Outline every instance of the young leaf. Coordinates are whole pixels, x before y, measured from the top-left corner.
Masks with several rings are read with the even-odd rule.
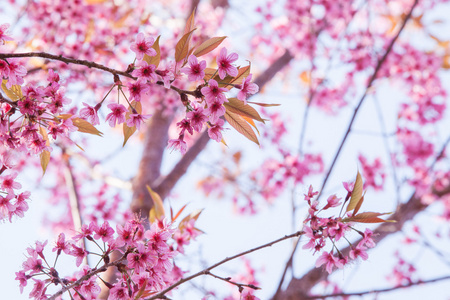
[[[96,129],[92,124],[85,120],[80,118],[73,118],[72,120],[74,127],[75,125],[78,129],[78,131],[82,132],[96,135],[101,136],[103,135],[103,133]]]
[[[184,218],[180,221],[179,228],[179,229],[183,229],[184,228],[186,223],[187,223],[192,219],[193,219],[197,220],[201,213],[202,213],[203,209],[198,209],[200,210],[196,210],[189,215]]]
[[[186,207],[187,205],[186,203],[177,213],[174,217],[172,214],[171,219],[171,221],[174,222],[176,220]]]
[[[348,212],[352,210],[356,207],[362,196],[363,190],[363,183],[361,175],[358,170],[351,198],[347,207],[346,212]]]
[[[125,146],[125,145],[128,140],[135,132],[137,130],[135,126],[131,127],[129,127],[124,121],[123,125],[123,129],[124,139],[123,146]],[[134,101],[131,104],[140,115],[142,111],[142,106],[140,102]],[[126,118],[127,120],[129,119],[129,115],[133,113],[131,108],[130,106],[126,114]]]
[[[378,217],[383,215],[392,214],[390,213],[384,213],[368,212],[364,212],[345,219],[342,221],[348,222],[369,223],[374,223],[393,222],[397,222],[394,220],[384,220]]]
[[[189,42],[193,32],[193,31],[197,29],[194,29],[189,32],[183,35],[183,36],[177,43],[175,49],[175,60],[177,63],[181,61],[186,58],[187,55],[189,50]]]
[[[154,56],[149,56],[146,54],[144,54],[144,56],[143,60],[147,62],[150,66],[150,64],[155,65],[156,69],[159,66],[161,54],[160,53],[160,49],[159,42],[160,36],[158,36],[154,43],[152,47],[156,52],[156,55]]]
[[[238,74],[238,75],[231,80],[230,83],[233,84],[242,84],[244,80],[250,73],[250,66],[251,65],[240,68],[239,67]],[[230,90],[232,86],[229,86],[229,88]]]
[[[41,167],[43,171],[43,175],[45,174],[46,170],[47,167],[50,160],[50,152],[47,150],[45,150],[41,152],[40,157],[40,161]],[[43,127],[39,126],[39,132],[45,141],[46,145],[47,146],[51,145],[50,144],[46,130]]]
[[[8,80],[4,79],[2,81],[1,87],[10,100],[15,101],[17,101],[23,98],[22,90],[20,85],[13,85],[9,90],[6,86],[7,81]]]
[[[151,189],[151,187],[147,185],[147,189],[152,199],[154,204],[154,208],[155,218],[158,219],[165,216],[165,212],[164,208],[163,203],[159,195]]]
[[[40,153],[40,161],[41,167],[43,171],[43,175],[45,174],[46,170],[47,167],[50,160],[50,152],[47,150],[45,150]]]
[[[186,23],[185,28],[183,34],[185,34],[192,31],[194,29],[195,21],[195,15],[196,9],[194,8],[191,14]]]
[[[226,110],[225,117],[226,121],[234,128],[240,133],[258,145],[259,145],[259,142],[256,135],[253,131],[249,124],[240,116],[237,114],[227,111]]]
[[[270,104],[262,103],[247,101],[247,103],[249,103],[264,107],[268,107],[279,106],[282,104]]]
[[[244,102],[236,98],[228,98],[229,102],[226,102],[223,104],[227,110],[228,111],[238,114],[242,116],[245,116],[260,122],[265,123],[263,118],[261,118],[259,114],[254,108],[247,104],[244,104]]]
[[[214,37],[207,40],[202,43],[198,46],[194,52],[194,56],[199,57],[206,54],[210,52],[219,46],[226,37],[227,36],[222,36],[224,37]]]
[[[361,198],[358,202],[354,210],[353,214],[356,215],[358,212],[364,200],[365,192],[364,193]]]

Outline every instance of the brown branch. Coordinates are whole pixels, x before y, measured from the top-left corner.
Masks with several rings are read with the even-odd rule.
[[[72,168],[69,161],[70,157],[65,153],[65,149],[62,147],[63,154],[63,158],[65,166],[64,171],[64,176],[68,191],[70,207],[75,231],[80,231],[83,224],[83,220],[81,215],[80,202],[80,198],[76,187],[76,183],[75,179],[73,175]],[[87,255],[83,260],[83,264],[89,265]],[[86,238],[83,238],[83,248],[87,250],[86,243]]]
[[[93,68],[105,71],[115,75],[121,75],[130,78],[137,79],[127,72],[121,71],[104,66],[94,62],[66,57],[61,55],[55,55],[43,52],[29,52],[27,53],[0,53],[0,59],[10,58],[37,57],[45,58],[49,59],[56,60],[63,62],[67,64],[72,64],[83,65],[89,68]]]
[[[246,251],[240,253],[230,257],[228,257],[213,265],[203,270],[185,278],[181,279],[174,284],[165,289],[149,298],[146,300],[161,299],[165,299],[165,294],[182,284],[195,278],[204,275],[209,275],[211,270],[225,263],[240,257],[259,250],[273,245],[282,241],[303,235],[304,233],[303,231],[299,231],[295,233],[290,235],[288,235],[268,243]]]
[[[90,278],[95,275],[99,273],[105,272],[109,267],[116,266],[122,263],[126,258],[125,258],[128,253],[125,253],[122,257],[117,260],[104,265],[99,268],[95,269],[93,269],[87,274],[83,276],[76,281],[69,285],[65,286],[59,291],[47,299],[48,300],[54,300],[61,295],[67,291],[82,284],[82,283]]]
[[[206,270],[205,275],[209,275],[215,278],[229,283],[238,287],[239,291],[242,292],[243,288],[246,287],[256,290],[259,290],[260,288],[252,284],[246,284],[235,282],[230,279],[232,279],[231,277],[227,277],[225,278],[214,274],[209,271],[207,271]]]
[[[338,297],[359,296],[361,296],[369,294],[376,294],[380,293],[393,291],[399,289],[411,287],[418,285],[427,284],[450,279],[450,275],[446,276],[445,276],[427,280],[420,280],[403,285],[398,286],[389,288],[373,290],[360,292],[344,293],[340,293],[324,295],[320,296],[321,295],[305,297],[307,298],[305,299],[322,299]]]
[[[418,0],[415,0],[409,12],[406,16],[399,30],[396,35],[391,41],[388,46],[383,56],[379,59],[375,69],[358,104],[355,109],[349,124],[347,130],[335,156],[329,169],[319,190],[319,194],[317,200],[320,197],[333,170],[342,149],[350,133],[357,114],[377,76],[379,71],[386,60],[392,49],[395,43],[405,27],[406,24],[411,17],[413,11],[418,3]]]
[[[173,114],[169,116],[162,111],[158,111],[153,114],[148,125],[144,143],[144,151],[140,163],[136,177],[133,180],[133,199],[131,205],[132,211],[139,214],[143,217],[147,218],[153,203],[146,187],[147,185],[153,188],[155,187],[155,180],[160,177],[161,167],[163,155],[168,141],[168,130],[173,118]]]

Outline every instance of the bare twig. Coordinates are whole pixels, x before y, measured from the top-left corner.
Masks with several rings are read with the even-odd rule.
[[[361,106],[365,99],[377,76],[379,71],[386,60],[392,49],[395,43],[405,27],[406,24],[411,17],[413,12],[415,8],[418,3],[418,0],[415,0],[409,12],[405,17],[401,26],[395,37],[391,41],[388,46],[383,56],[379,59],[375,69],[372,75],[369,80],[365,90],[359,101],[358,105],[355,107],[354,112],[351,119],[343,139],[342,140],[337,152],[335,155],[331,165],[325,177],[321,187],[319,190],[319,194],[317,198],[318,200],[321,195],[331,174],[339,156],[342,149],[351,131],[354,122]]]
[[[304,233],[303,231],[299,231],[293,234],[288,235],[276,240],[266,244],[257,247],[240,253],[230,257],[228,257],[213,265],[203,270],[185,278],[179,280],[179,281],[158,293],[147,299],[147,300],[160,299],[164,299],[164,295],[175,288],[182,284],[195,278],[204,275],[209,275],[211,270],[225,263],[240,257],[259,250],[273,245],[282,241],[303,235]]]
[[[361,296],[369,294],[374,294],[393,291],[399,289],[411,287],[413,286],[425,284],[437,282],[450,279],[450,275],[445,276],[432,279],[426,280],[420,280],[403,285],[398,286],[389,288],[374,290],[358,292],[346,293],[340,293],[324,295],[316,295],[307,297],[304,299],[322,299],[338,297]]]

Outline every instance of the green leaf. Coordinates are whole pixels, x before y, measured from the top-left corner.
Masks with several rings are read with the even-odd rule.
[[[242,116],[245,116],[260,122],[265,123],[264,121],[256,110],[251,106],[236,98],[229,98],[228,101],[230,101],[223,104],[227,110],[228,111],[238,114]]]
[[[177,63],[185,59],[188,54],[189,50],[189,42],[193,32],[193,31],[197,29],[193,29],[187,33],[183,35],[183,36],[177,43],[175,49],[175,60]]]
[[[194,56],[199,57],[206,54],[210,52],[219,46],[226,37],[227,36],[222,36],[224,37],[214,37],[207,40],[202,43],[198,46],[194,52]]]
[[[8,80],[4,79],[2,81],[1,87],[10,100],[15,101],[17,101],[23,98],[22,90],[20,85],[12,85],[10,90],[6,86],[6,84]]]
[[[348,212],[352,210],[356,207],[362,196],[363,190],[363,183],[361,175],[358,170],[351,198],[347,207],[346,212]]]
[[[144,56],[143,60],[147,62],[150,66],[150,64],[155,65],[156,69],[159,66],[161,54],[160,53],[160,49],[159,42],[160,36],[158,36],[152,47],[156,52],[156,55],[154,56],[149,56],[146,54],[144,54]]]
[[[256,135],[249,124],[240,116],[239,115],[232,112],[226,111],[225,116],[226,121],[234,128],[240,133],[258,145],[259,145],[259,142]]]

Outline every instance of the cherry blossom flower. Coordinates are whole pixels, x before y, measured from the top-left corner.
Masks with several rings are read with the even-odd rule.
[[[216,123],[211,126],[208,130],[208,134],[210,138],[218,142],[221,142],[222,138],[222,134],[224,122],[225,121],[221,119],[217,119]]]
[[[119,124],[125,122],[125,114],[127,110],[126,109],[122,104],[121,104],[112,103],[107,105],[111,110],[112,112],[107,115],[105,119],[105,121],[109,121],[108,122],[111,127],[115,127],[116,123]]]
[[[131,299],[129,296],[128,291],[124,282],[122,281],[124,280],[121,280],[115,284],[113,288],[110,289],[110,293],[109,298],[112,300],[127,300]]]
[[[188,80],[193,81],[198,81],[203,80],[205,74],[204,70],[206,69],[206,61],[204,60],[198,62],[197,57],[191,54],[188,58],[189,67],[182,68],[181,71],[182,72],[188,75]]]
[[[58,251],[57,252],[57,253],[59,256],[62,250],[65,254],[69,254],[71,249],[69,248],[70,244],[69,243],[65,241],[65,237],[64,233],[60,233],[57,241],[55,246],[52,250],[52,252]]]
[[[15,272],[16,277],[15,280],[19,280],[20,284],[19,286],[20,288],[20,292],[22,295],[24,287],[27,285],[27,281],[29,278],[25,273],[24,271],[18,271],[20,272]]]
[[[334,256],[333,256],[331,252],[329,253],[325,251],[324,251],[320,257],[318,259],[315,264],[316,267],[319,267],[323,265],[324,264],[326,264],[326,269],[329,274],[332,272],[334,267],[341,268],[343,267],[343,265],[340,261],[339,259]]]
[[[145,53],[149,56],[154,56],[157,54],[155,50],[152,47],[154,43],[154,39],[150,37],[146,38],[145,38],[143,33],[138,33],[135,43],[133,43],[130,47],[131,50],[136,53],[136,57],[138,60],[142,60],[144,56]]]
[[[238,55],[235,53],[231,53],[228,57],[227,54],[227,50],[226,48],[222,48],[219,54],[216,59],[217,64],[218,68],[218,72],[220,79],[224,79],[228,73],[229,77],[230,76],[234,77],[238,75],[238,69],[231,64],[236,61],[238,59]]]
[[[143,115],[139,114],[135,113],[137,114],[131,114],[130,113],[129,118],[126,122],[127,126],[129,127],[133,127],[135,126],[139,131],[140,129],[140,127],[143,122],[152,116],[153,115]]]
[[[98,110],[97,106],[93,107],[84,102],[82,104],[86,107],[82,109],[79,112],[80,117],[88,121],[93,125],[97,125],[100,124],[98,114],[97,115]]]
[[[211,122],[212,123],[217,123],[220,117],[221,117],[225,114],[226,110],[227,109],[223,106],[223,102],[222,102],[218,99],[217,99],[210,103],[209,102],[207,109],[205,109],[205,115],[208,115]]]
[[[85,257],[86,257],[88,253],[84,248],[76,246],[77,245],[72,245],[72,249],[70,250],[69,254],[76,257],[76,265],[78,268],[81,264],[84,258]]]
[[[150,90],[150,86],[143,81],[145,80],[139,79],[135,82],[129,83],[127,86],[128,89],[130,94],[129,101],[135,100],[136,101],[141,101],[141,96],[143,93],[147,94]]]
[[[156,68],[156,66],[152,64],[148,64],[147,62],[143,60],[144,61],[139,61],[137,64],[138,68],[134,70],[133,70],[132,74],[140,79],[145,79],[152,83],[156,82],[157,81],[157,77],[155,72]]]
[[[20,64],[18,60],[14,58],[10,58],[9,60],[8,58],[9,70],[9,75],[8,82],[6,83],[6,87],[10,89],[13,85],[22,85],[24,82],[23,78],[27,73],[27,71],[25,67]]]
[[[349,255],[351,259],[355,259],[359,257],[360,257],[364,260],[366,260],[368,259],[368,255],[365,250],[368,249],[360,244],[358,244],[357,247],[353,248],[352,249],[349,254]]]
[[[192,135],[193,133],[193,129],[189,120],[185,119],[182,120],[176,124],[177,126],[181,128],[180,136],[181,135],[183,135],[186,130]]]
[[[199,107],[194,108],[194,110],[189,112],[186,114],[186,118],[189,119],[190,123],[192,127],[195,131],[199,132],[203,129],[203,124],[207,122],[208,118],[204,113],[204,109],[202,107],[198,106]]]
[[[208,104],[214,102],[217,98],[222,103],[226,102],[227,100],[224,94],[223,93],[229,91],[225,88],[219,88],[218,83],[214,79],[210,79],[208,83],[208,86],[204,87],[201,89],[201,93],[205,96],[205,99]]]
[[[6,33],[9,27],[9,24],[7,23],[5,23],[0,25],[0,45],[6,44],[5,43],[5,41],[11,41],[14,39],[8,35],[6,35]]]
[[[14,179],[18,176],[18,172],[14,172],[10,174],[3,177],[1,181],[0,187],[4,190],[9,193],[14,193],[14,189],[19,189],[21,188],[21,184],[18,182],[14,181]]]
[[[95,233],[94,238],[96,239],[100,239],[100,237],[103,241],[104,242],[108,242],[112,241],[114,232],[114,229],[110,227],[109,222],[105,221],[102,225],[101,227],[96,227],[94,230]]]
[[[244,80],[242,84],[236,87],[241,90],[238,92],[237,97],[239,100],[244,101],[244,104],[247,104],[246,100],[249,96],[254,94],[258,92],[259,90],[259,86],[254,83],[250,82],[252,78],[252,74],[249,74]]]
[[[187,150],[187,145],[183,138],[181,134],[180,137],[177,139],[170,139],[168,142],[168,148],[171,149],[178,149],[183,156],[186,152]]]

